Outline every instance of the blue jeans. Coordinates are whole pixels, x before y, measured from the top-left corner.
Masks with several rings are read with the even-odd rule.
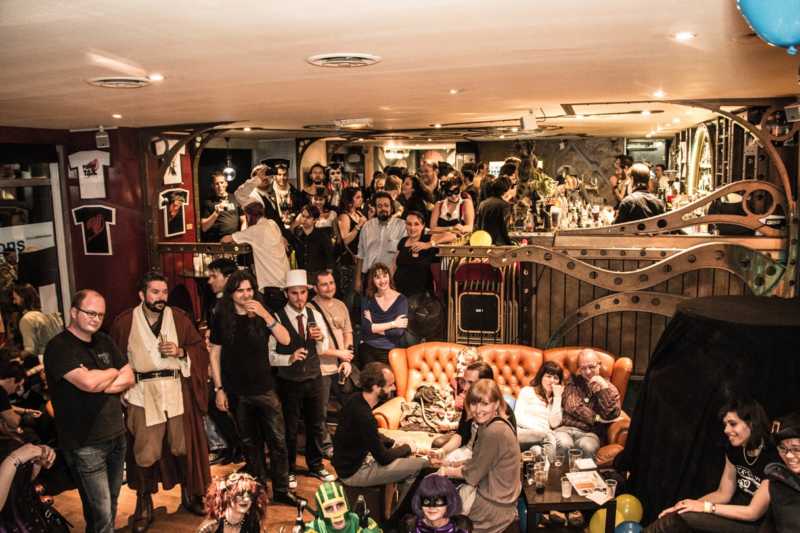
[[[84,447],[64,451],[64,458],[78,487],[82,503],[87,533],[113,533],[119,493],[122,483],[126,446],[125,435],[113,439]]]

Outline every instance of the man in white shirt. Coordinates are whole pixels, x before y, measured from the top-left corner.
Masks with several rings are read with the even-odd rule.
[[[362,273],[366,272],[376,263],[381,263],[393,266],[399,240],[406,236],[406,228],[404,220],[392,216],[394,212],[394,204],[391,197],[388,193],[382,191],[374,194],[373,199],[376,212],[376,216],[365,223],[361,230],[356,261],[356,271],[354,283],[354,288],[357,292],[361,292],[362,284]]]
[[[286,252],[286,245],[279,228],[275,221],[264,217],[264,207],[261,203],[253,201],[245,206],[244,210],[247,221],[247,228],[224,237],[221,242],[226,243],[234,242],[238,244],[247,243],[252,249],[255,274],[259,285],[258,289],[263,293],[266,306],[273,312],[284,306],[285,300],[283,293],[284,281],[290,267]]]
[[[307,273],[303,270],[292,270],[287,273],[285,285],[288,299],[287,305],[276,311],[276,317],[288,330],[290,337],[289,345],[279,344],[272,336],[269,341],[269,355],[270,365],[278,369],[279,387],[285,423],[289,470],[289,487],[296,485],[296,466],[298,422],[302,411],[306,430],[306,460],[310,475],[325,481],[332,481],[336,478],[324,468],[322,451],[325,428],[325,407],[323,403],[323,383],[319,356],[328,352],[331,335],[320,312],[306,305],[308,298]]]

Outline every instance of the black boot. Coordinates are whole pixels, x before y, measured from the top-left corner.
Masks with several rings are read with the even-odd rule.
[[[135,533],[143,533],[148,530],[153,521],[153,510],[152,495],[148,492],[137,492],[137,499],[135,511],[133,518],[132,531]]]
[[[205,514],[204,507],[199,498],[189,494],[189,491],[181,484],[181,506],[187,511],[198,516],[204,516]]]

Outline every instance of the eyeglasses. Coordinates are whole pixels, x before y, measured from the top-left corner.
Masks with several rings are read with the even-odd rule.
[[[784,455],[789,455],[790,453],[796,457],[800,457],[800,446],[796,446],[788,447],[781,445],[780,444],[777,448],[780,453]]]
[[[579,370],[583,371],[586,370],[592,370],[596,369],[599,365],[598,363],[592,363],[594,364],[590,364],[579,366]]]
[[[76,309],[80,312],[82,312],[88,317],[94,319],[98,319],[102,320],[107,315],[104,313],[100,313],[93,311],[89,311],[79,308]]]

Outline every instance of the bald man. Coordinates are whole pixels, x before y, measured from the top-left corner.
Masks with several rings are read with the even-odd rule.
[[[633,189],[631,193],[622,199],[619,205],[617,216],[614,223],[619,223],[630,222],[647,218],[663,214],[666,210],[664,202],[656,196],[648,191],[648,186],[650,179],[650,171],[647,165],[640,163],[636,163],[631,168],[630,172],[633,182]]]

